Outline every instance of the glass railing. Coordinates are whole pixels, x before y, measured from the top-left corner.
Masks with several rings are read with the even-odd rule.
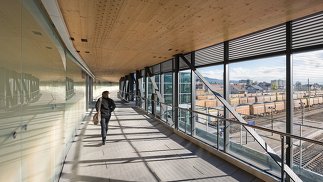
[[[239,121],[232,114],[226,119],[223,115],[223,108],[196,108],[196,110],[192,110],[188,108],[177,107],[178,111],[178,130],[191,136],[221,151],[231,155],[275,177],[285,180],[288,175],[294,181],[306,181],[310,177],[312,181],[323,181],[322,168],[317,167],[323,157],[322,153],[323,147],[323,142],[318,140],[314,140],[258,126],[253,125],[249,120],[245,123]],[[176,107],[148,99],[135,97],[146,103],[150,102],[153,106],[158,104],[161,106],[159,111],[160,115],[159,119],[175,129],[175,120],[173,117]],[[291,138],[293,142],[294,154],[294,165],[291,170],[285,163],[286,155],[286,146],[285,142],[287,137]],[[270,153],[262,147],[263,143],[259,142],[259,138],[250,132],[256,132],[258,137],[261,137],[268,147],[271,145],[275,146]],[[226,128],[228,140],[225,142],[225,128]],[[299,155],[306,150],[308,155]],[[223,149],[226,144],[226,150]],[[302,160],[299,156],[303,156]],[[281,165],[282,160],[284,165]],[[299,149],[301,145],[302,150]]]

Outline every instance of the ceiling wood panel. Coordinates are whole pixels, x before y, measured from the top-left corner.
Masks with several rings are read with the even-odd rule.
[[[298,18],[323,10],[323,1],[316,0],[198,0],[58,0],[63,16],[70,34],[74,39],[73,44],[94,74],[100,79],[111,81],[117,81],[123,75],[138,69],[164,61],[170,58],[175,54],[187,52],[225,41]],[[81,39],[87,39],[87,42],[82,42]]]

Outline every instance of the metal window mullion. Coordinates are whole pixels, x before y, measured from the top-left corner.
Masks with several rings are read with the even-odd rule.
[[[173,95],[174,101],[173,99],[174,105],[174,117],[175,129],[178,130],[179,112],[178,105],[179,107],[179,55],[175,55],[175,59],[173,64],[174,66],[174,75],[173,88],[174,92]]]
[[[195,110],[196,100],[196,82],[195,84],[196,80],[195,75],[193,71],[191,69],[191,109],[194,110]],[[195,120],[194,113],[191,113],[190,121],[191,127],[191,135],[194,136],[195,126],[195,122],[194,122]],[[192,52],[191,55],[191,63],[194,68],[195,68],[195,52]]]
[[[293,102],[293,68],[291,56],[292,48],[292,27],[291,22],[287,22],[286,25],[286,133],[293,134]],[[293,147],[292,138],[288,137],[286,137],[286,142],[287,146],[286,151],[286,164],[290,167],[292,168],[293,164]],[[286,178],[289,180],[289,177]]]
[[[89,82],[90,86],[89,87],[89,101],[92,102],[93,100],[93,79],[90,75],[89,77],[90,78]]]
[[[145,87],[145,111],[148,112],[148,101],[149,103],[148,98],[148,80],[147,75],[148,75],[146,70],[148,69],[145,69],[144,79],[145,83],[144,81]]]
[[[85,75],[86,81],[85,79],[86,86],[85,91],[86,95],[85,93],[86,97],[86,112],[89,108],[89,105],[90,101],[89,92],[90,88],[89,90],[90,85],[89,81],[90,77],[89,79],[90,76],[86,73]]]
[[[230,96],[229,89],[229,42],[227,41],[225,42],[224,43],[224,60],[223,81],[223,89],[224,87],[223,95],[225,100],[229,101],[229,94]],[[224,106],[224,119],[225,117],[224,124],[224,143],[223,150],[228,153],[228,149],[227,145],[229,145],[229,123],[227,120],[229,117],[229,113],[230,113]]]
[[[136,106],[140,107],[138,106],[140,105],[138,104],[142,102],[139,102],[139,100],[140,99],[141,101],[141,98],[138,97],[142,94],[139,93],[141,92],[139,86],[140,72],[139,70],[136,70],[136,76],[135,85],[136,91],[135,95],[136,99]]]

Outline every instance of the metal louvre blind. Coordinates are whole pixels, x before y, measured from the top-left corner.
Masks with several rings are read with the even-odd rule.
[[[286,25],[282,25],[266,30],[247,36],[236,39],[232,41],[229,41],[229,60],[233,60],[243,58],[247,58],[249,57],[261,55],[283,51],[286,49]]]
[[[173,59],[171,59],[162,63],[161,64],[161,69],[162,73],[172,72],[173,70]]]
[[[314,46],[316,45],[323,44],[323,13],[317,15],[315,15],[302,19],[295,21],[292,22],[292,48],[294,49],[304,47]]]
[[[160,72],[160,64],[156,64],[158,65],[154,65],[152,68],[152,72],[155,76],[155,74],[159,74]]]
[[[189,69],[189,67],[181,57],[179,60],[179,69]],[[189,54],[185,54],[184,56],[191,64],[191,53],[187,53]]]
[[[210,64],[214,63],[223,62],[224,60],[224,47],[223,43],[217,45],[202,49],[195,52],[195,66],[201,66]]]

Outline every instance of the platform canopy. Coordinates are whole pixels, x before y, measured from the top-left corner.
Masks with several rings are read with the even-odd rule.
[[[118,81],[121,76],[139,69],[165,61],[178,53],[185,53],[261,30],[323,10],[323,1],[319,0],[58,0],[58,4],[61,11],[72,41],[75,48],[97,78],[110,81]]]

